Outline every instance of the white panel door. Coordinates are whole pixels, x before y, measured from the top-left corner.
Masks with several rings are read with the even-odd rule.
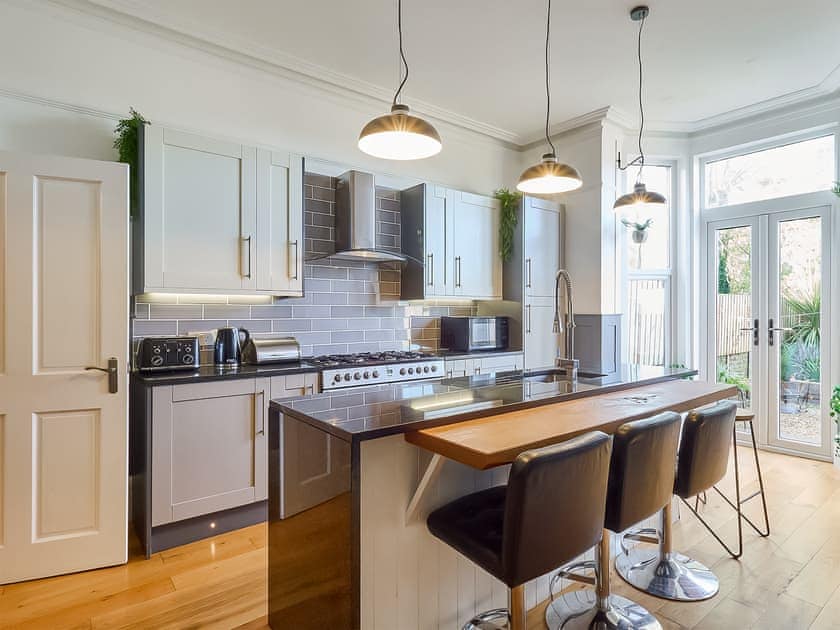
[[[525,304],[524,323],[524,345],[525,365],[526,369],[549,368],[553,366],[561,343],[561,335],[553,333],[554,308],[546,298],[532,298]]]
[[[153,125],[145,127],[144,162],[145,195],[144,210],[145,290],[174,289],[214,291],[256,289],[256,148],[179,132]]]
[[[0,337],[0,584],[123,563],[127,560],[127,396],[128,302],[128,171],[126,165],[67,158],[29,156],[0,152],[0,283],[0,316],[5,318]],[[110,392],[109,375],[85,368],[107,366],[113,358],[117,391]]]
[[[301,155],[263,150],[257,152],[257,259],[256,263],[257,289],[269,291],[277,295],[303,295],[303,159]]]
[[[563,266],[562,248],[563,216],[561,209],[556,203],[541,199],[526,197],[524,203],[525,271],[525,295],[531,296],[553,297],[555,272]]]
[[[500,210],[498,201],[492,198],[458,191],[450,191],[452,212],[447,217],[453,227],[450,231],[453,272],[453,292],[455,296],[478,298],[501,298],[502,263],[499,254],[499,236]]]

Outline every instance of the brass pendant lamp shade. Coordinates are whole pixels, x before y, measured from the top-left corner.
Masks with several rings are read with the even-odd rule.
[[[577,170],[572,166],[558,162],[556,156],[552,153],[543,154],[541,162],[526,169],[522,174],[517,185],[518,190],[527,194],[552,194],[570,191],[581,187],[582,181],[581,177]]]
[[[555,194],[574,190],[582,186],[582,178],[576,169],[572,166],[558,162],[555,148],[550,138],[549,129],[550,103],[550,40],[551,0],[548,0],[546,27],[545,50],[545,79],[546,101],[545,136],[551,151],[543,155],[541,162],[528,168],[522,173],[516,186],[519,191],[528,194]]]
[[[436,129],[427,121],[409,113],[409,107],[398,102],[400,94],[408,78],[409,68],[403,49],[401,0],[398,0],[397,7],[399,47],[400,58],[404,69],[401,81],[394,96],[390,113],[373,119],[364,126],[359,136],[358,145],[360,150],[375,157],[392,160],[412,160],[430,157],[440,152],[442,148],[442,142]]]
[[[434,127],[423,119],[410,114],[408,105],[396,104],[391,107],[391,113],[375,118],[366,124],[360,134],[358,145],[363,152],[376,157],[393,160],[406,160],[427,158],[440,152],[442,148],[440,136]]]
[[[621,156],[619,152],[617,163],[619,170],[625,170],[632,166],[639,165],[639,171],[633,192],[620,196],[615,202],[613,208],[617,213],[626,217],[638,213],[663,207],[668,204],[665,195],[652,191],[648,191],[642,180],[643,169],[645,164],[645,160],[642,143],[645,119],[642,94],[643,84],[643,72],[641,46],[644,23],[650,11],[647,6],[642,5],[633,8],[630,13],[631,20],[639,23],[637,46],[637,54],[639,69],[639,88],[638,92],[640,115],[640,125],[638,139],[639,156],[625,165],[621,166]]]
[[[644,183],[637,182],[634,187],[634,192],[620,196],[614,203],[614,210],[620,212],[631,209],[636,209],[649,208],[652,206],[665,206],[667,203],[665,196],[654,191],[648,191]]]

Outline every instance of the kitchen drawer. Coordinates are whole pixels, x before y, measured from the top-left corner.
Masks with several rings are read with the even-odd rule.
[[[275,376],[270,379],[271,398],[274,399],[297,397],[314,394],[320,392],[319,379],[319,372],[306,373],[282,376]]]

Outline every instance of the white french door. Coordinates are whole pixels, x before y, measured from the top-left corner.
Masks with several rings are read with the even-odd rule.
[[[829,417],[831,328],[830,324],[831,244],[830,205],[794,210],[783,210],[706,222],[707,332],[707,373],[716,380],[738,385],[738,403],[754,410],[759,443],[763,446],[819,458],[831,458],[831,429]]]
[[[127,560],[127,404],[128,302],[128,174],[126,165],[69,158],[43,157],[0,152],[0,584],[122,563]]]

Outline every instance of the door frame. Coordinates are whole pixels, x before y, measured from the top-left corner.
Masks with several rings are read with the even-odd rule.
[[[770,383],[767,371],[770,365],[769,349],[766,342],[769,301],[769,265],[756,265],[763,258],[769,262],[769,251],[766,255],[762,250],[769,247],[769,224],[772,216],[783,215],[794,219],[820,215],[827,225],[823,232],[823,283],[826,306],[823,310],[821,328],[827,331],[821,350],[821,391],[828,397],[840,371],[839,335],[830,335],[828,323],[832,312],[840,312],[840,274],[831,274],[832,246],[840,245],[840,221],[836,215],[840,206],[838,198],[828,191],[812,193],[729,206],[703,212],[700,219],[700,287],[700,312],[706,314],[708,323],[699,330],[700,349],[714,346],[715,288],[713,284],[714,278],[709,272],[714,253],[714,242],[710,237],[714,229],[749,224],[754,226],[754,244],[760,251],[754,250],[752,267],[754,276],[753,306],[759,308],[760,340],[758,354],[755,358],[758,373],[753,378],[759,378],[764,390],[768,389]],[[765,419],[755,423],[756,438],[761,449],[825,461],[833,461],[835,428],[828,418],[828,403],[824,404],[821,449],[795,449],[785,446],[784,441],[770,439],[769,391],[761,394],[753,408],[759,418]],[[716,380],[716,367],[714,358],[708,350],[699,360],[701,377],[707,380]]]

